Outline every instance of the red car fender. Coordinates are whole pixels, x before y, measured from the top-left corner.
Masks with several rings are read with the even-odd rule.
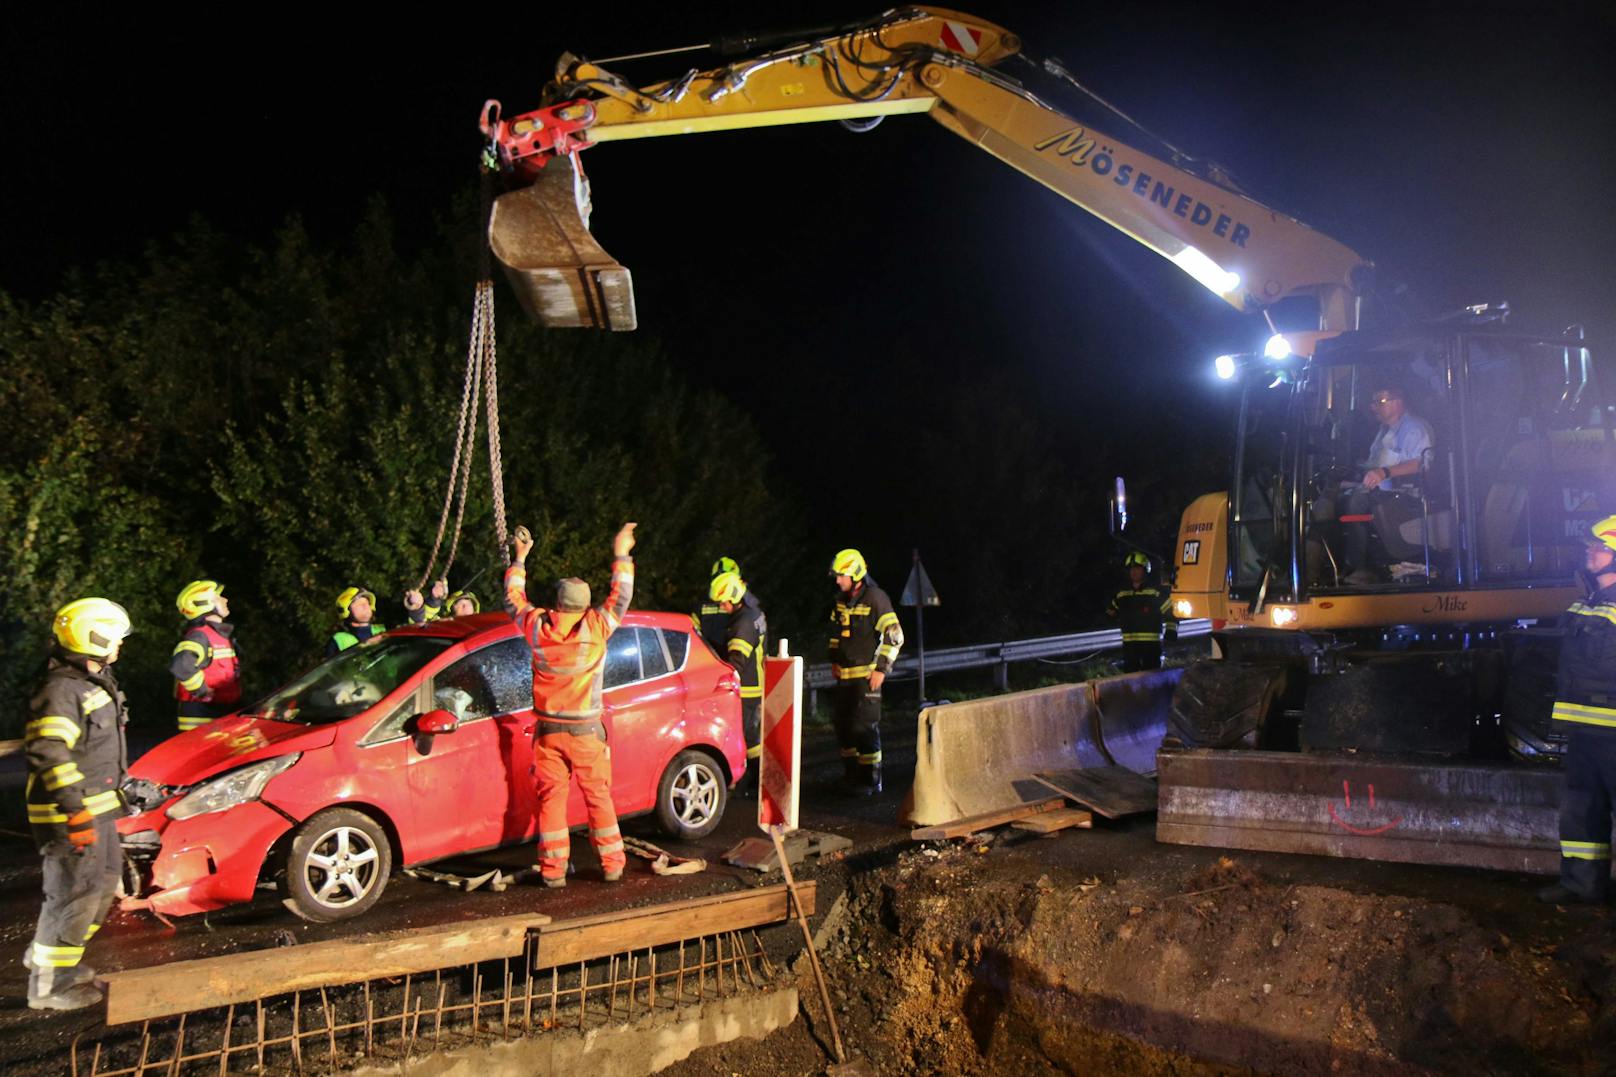
[[[255,801],[236,806],[223,813],[210,813],[183,820],[169,820],[160,828],[164,841],[152,865],[152,891],[143,898],[125,898],[122,909],[147,909],[166,915],[189,915],[251,900],[267,856],[278,840],[293,828],[293,822],[267,805]],[[119,828],[131,834],[148,828]]]

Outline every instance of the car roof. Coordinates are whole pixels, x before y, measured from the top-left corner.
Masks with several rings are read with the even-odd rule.
[[[403,634],[448,638],[458,641],[474,638],[494,639],[515,633],[515,623],[509,615],[503,612],[487,612],[464,617],[441,618],[421,625],[412,624],[388,631],[388,635]],[[629,610],[623,620],[623,625],[675,629],[690,632],[692,625],[688,614],[635,610]]]

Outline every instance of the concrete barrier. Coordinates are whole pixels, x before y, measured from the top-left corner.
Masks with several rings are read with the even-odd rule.
[[[1048,797],[1049,790],[1029,777],[1037,772],[1119,764],[1139,773],[1154,773],[1156,751],[1164,735],[1172,694],[1181,673],[1177,668],[1046,688],[927,708],[918,715],[917,758],[914,785],[904,805],[904,818],[913,826],[927,826],[1014,806],[1020,802]]]

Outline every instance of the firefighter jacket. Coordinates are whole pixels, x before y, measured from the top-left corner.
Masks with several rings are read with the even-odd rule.
[[[443,615],[446,601],[441,602],[429,596],[423,596],[423,604],[420,608],[407,611],[409,621],[413,624],[418,625],[437,620]]]
[[[125,699],[109,669],[91,672],[84,657],[57,649],[49,661],[43,683],[32,699],[24,739],[29,772],[26,788],[27,814],[36,843],[41,848],[51,841],[65,839],[69,818],[85,810],[96,816],[122,809],[119,790],[126,775],[127,753],[123,730],[127,720]]]
[[[1616,585],[1592,592],[1586,599],[1573,603],[1569,609],[1560,651],[1556,698],[1552,713],[1553,719],[1616,731]]]
[[[902,630],[890,599],[871,577],[866,576],[849,594],[839,594],[831,612],[828,648],[835,678],[842,681],[866,678],[873,672],[889,673],[904,642]]]
[[[242,694],[238,653],[233,638],[234,626],[226,622],[208,619],[204,616],[188,621],[183,637],[172,652],[169,669],[176,681],[175,697],[182,702],[206,702],[215,706],[230,706],[240,702]]]
[[[1165,628],[1167,636],[1176,638],[1177,624],[1171,616],[1171,603],[1170,592],[1164,592],[1151,584],[1137,589],[1131,587],[1118,590],[1106,609],[1106,615],[1118,621],[1123,642],[1160,642]]]
[[[375,622],[359,625],[344,621],[326,643],[325,656],[329,658],[359,643],[386,632],[385,626]]]
[[[568,632],[563,633],[549,617],[549,610],[532,605],[527,599],[525,566],[518,562],[508,567],[505,577],[505,605],[532,651],[534,709],[541,718],[535,733],[583,731],[600,727],[604,665],[608,640],[628,610],[633,591],[633,558],[621,557],[613,560],[610,590],[605,603],[586,610]]]
[[[718,603],[704,602],[691,616],[692,626],[714,652],[722,657],[727,654],[726,648],[732,614],[725,614]],[[743,605],[761,616],[762,612],[759,600],[749,588],[742,600]]]
[[[741,678],[741,699],[761,699],[763,694],[763,668],[766,649],[766,618],[760,606],[743,602],[736,605],[732,613],[727,615],[726,636],[723,655],[739,673]]]

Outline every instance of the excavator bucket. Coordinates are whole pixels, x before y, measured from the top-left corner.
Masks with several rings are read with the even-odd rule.
[[[620,331],[636,329],[637,321],[630,272],[602,249],[588,230],[590,206],[588,183],[572,155],[551,160],[531,186],[499,196],[493,204],[488,230],[492,253],[502,265],[525,312],[548,327],[602,328]]]

